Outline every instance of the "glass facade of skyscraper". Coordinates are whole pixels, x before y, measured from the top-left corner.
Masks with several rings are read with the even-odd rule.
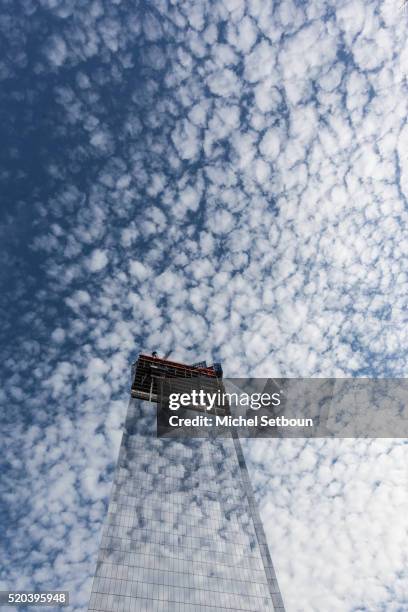
[[[239,440],[231,438],[168,439],[156,437],[156,412],[153,404],[133,398],[130,403],[94,580],[89,610],[103,612],[163,612],[276,611],[283,612],[283,605],[260,519],[255,505]]]

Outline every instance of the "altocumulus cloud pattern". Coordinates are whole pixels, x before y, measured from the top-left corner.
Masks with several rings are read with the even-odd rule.
[[[1,547],[1,586],[16,588],[63,588],[71,591],[71,610],[86,611],[127,401],[129,364],[139,348],[156,348],[186,362],[204,358],[222,360],[227,376],[407,376],[407,264],[408,131],[407,120],[408,14],[400,0],[315,2],[233,0],[168,2],[117,0],[2,0],[0,20],[2,53],[0,57],[2,240],[2,366]],[[407,446],[401,440],[250,440],[244,445],[287,611],[334,612],[408,610],[407,567]]]

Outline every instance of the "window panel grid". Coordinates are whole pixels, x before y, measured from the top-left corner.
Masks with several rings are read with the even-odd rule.
[[[249,492],[248,477],[233,439],[162,440],[155,437],[155,416],[151,406],[142,409],[149,430],[139,430],[140,404],[131,402],[126,422],[132,431],[123,435],[108,513],[105,523],[89,609],[95,612],[212,612],[228,611],[269,612],[284,609],[266,542],[262,535],[262,527],[253,497]]]
[[[256,578],[257,582],[267,581],[265,572],[260,558],[252,558],[253,563],[238,563],[243,560],[248,561],[247,557],[239,559],[235,556],[227,559],[225,555],[212,556],[211,559],[194,559],[191,555],[187,557],[184,551],[179,551],[178,548],[174,549],[172,555],[163,553],[165,552],[159,547],[148,552],[145,547],[143,553],[126,551],[119,549],[104,548],[103,545],[100,549],[100,561],[107,562],[111,559],[116,559],[111,563],[121,563],[129,559],[128,566],[137,565],[137,559],[142,556],[146,559],[145,563],[150,564],[152,559],[158,566],[170,561],[174,567],[183,567],[183,563],[193,571],[196,566],[216,566],[221,571],[225,568],[226,570],[239,569],[240,575],[249,575],[248,581]],[[232,562],[227,563],[228,559]]]
[[[200,579],[205,578],[205,582],[210,585],[209,590],[217,592],[222,591],[228,593],[240,594],[245,589],[244,594],[254,590],[256,595],[268,596],[268,586],[266,582],[260,582],[250,579],[246,580],[239,578],[228,576],[213,576],[206,573],[179,572],[168,569],[156,569],[147,567],[143,565],[137,565],[129,566],[104,563],[98,568],[95,578],[113,578],[126,581],[140,581],[151,582],[155,584],[174,585],[181,587],[190,587],[192,581],[199,582],[204,582]]]

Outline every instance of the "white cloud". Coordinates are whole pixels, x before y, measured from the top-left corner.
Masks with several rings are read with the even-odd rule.
[[[233,45],[241,52],[248,53],[256,41],[257,37],[257,29],[252,20],[247,16],[246,16],[238,22],[235,27],[230,25],[228,29],[228,41]]]
[[[198,153],[200,146],[200,142],[198,138],[199,133],[197,127],[190,122],[186,120],[180,124],[174,131],[172,135],[172,140],[181,159],[195,159]]]
[[[88,269],[92,272],[98,272],[105,268],[108,262],[108,258],[106,250],[100,249],[95,249],[92,253],[87,262]]]
[[[237,93],[237,88],[239,84],[238,78],[233,70],[225,68],[225,69],[216,71],[215,73],[211,73],[207,79],[208,85],[210,89],[215,95],[223,97],[230,97]]]
[[[90,140],[91,145],[98,149],[102,151],[107,152],[112,148],[112,138],[110,133],[105,129],[96,128],[92,133]]]
[[[46,54],[50,62],[53,66],[58,67],[62,66],[65,62],[67,58],[68,54],[66,42],[62,37],[58,35],[54,35],[48,42],[46,49]]]
[[[147,268],[143,263],[136,261],[131,261],[129,264],[129,270],[131,275],[136,277],[137,279],[142,281],[149,277],[149,272]]]
[[[56,328],[52,333],[51,337],[54,341],[58,343],[62,343],[65,339],[66,335],[64,330],[61,328]]]
[[[278,130],[272,128],[266,132],[262,139],[259,147],[262,154],[268,159],[272,160],[276,159],[280,151],[281,141],[280,135]]]
[[[275,51],[268,41],[264,40],[257,44],[254,48],[245,58],[245,77],[248,82],[255,83],[265,78],[267,78],[273,73],[275,61]]]

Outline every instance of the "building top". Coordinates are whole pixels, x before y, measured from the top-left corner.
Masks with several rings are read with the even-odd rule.
[[[217,380],[222,379],[223,373],[221,364],[216,363],[208,367],[205,361],[192,365],[185,364],[158,357],[157,354],[150,355],[140,354],[132,369],[132,377],[131,396],[150,401],[157,401],[157,383],[159,379],[164,378],[188,379],[202,377]]]

